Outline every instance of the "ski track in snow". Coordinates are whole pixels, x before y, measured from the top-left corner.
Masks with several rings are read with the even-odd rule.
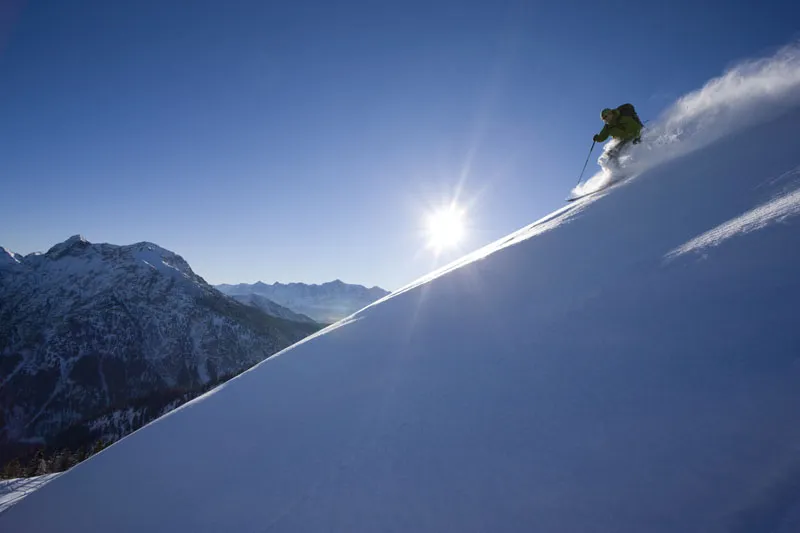
[[[719,245],[724,241],[731,238],[764,228],[769,225],[780,222],[790,217],[800,214],[800,189],[791,193],[783,195],[743,214],[696,237],[666,254],[667,258],[671,259],[684,254]]]
[[[0,480],[0,515],[2,513],[31,493],[37,490],[61,474],[46,474],[48,475],[37,476],[29,478],[21,478],[4,480]]]

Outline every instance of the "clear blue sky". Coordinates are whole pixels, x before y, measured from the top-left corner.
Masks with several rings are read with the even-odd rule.
[[[631,100],[644,118],[655,116],[679,95],[698,87],[739,59],[767,54],[799,36],[800,7],[796,2],[678,2],[368,1],[117,1],[4,0],[0,9],[0,244],[23,254],[44,249],[78,232],[94,242],[126,244],[147,239],[179,253],[209,282],[299,281],[318,282],[336,279],[395,289],[436,265],[420,231],[427,208],[448,201],[460,187],[462,200],[469,201],[467,250],[495,239],[560,206],[577,177],[604,107]]]

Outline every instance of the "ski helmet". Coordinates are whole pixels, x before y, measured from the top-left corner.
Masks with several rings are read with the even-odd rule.
[[[612,109],[608,108],[604,108],[601,112],[601,119],[604,121],[610,120],[613,116],[614,114]]]

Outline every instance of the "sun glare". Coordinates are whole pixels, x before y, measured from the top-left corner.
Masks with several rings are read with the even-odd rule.
[[[455,247],[464,238],[464,228],[463,211],[454,205],[451,205],[440,209],[428,216],[427,227],[429,246],[434,249],[439,250]]]

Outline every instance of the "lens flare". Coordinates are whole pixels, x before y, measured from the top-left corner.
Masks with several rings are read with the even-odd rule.
[[[464,215],[463,211],[453,204],[436,211],[428,216],[427,225],[428,242],[430,247],[436,250],[440,250],[454,247],[460,243],[464,236]]]

